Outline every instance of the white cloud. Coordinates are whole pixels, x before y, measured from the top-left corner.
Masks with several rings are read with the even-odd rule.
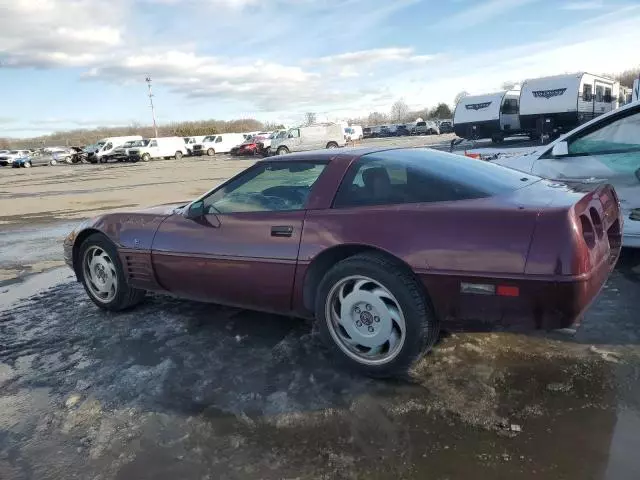
[[[386,62],[401,62],[405,61],[417,63],[423,63],[431,60],[436,57],[433,55],[413,55],[413,48],[382,48],[349,52],[307,60],[305,63],[312,64],[337,65],[343,65],[348,66]]]
[[[102,55],[123,44],[122,26],[126,10],[126,0],[0,0],[0,61],[3,66],[37,67],[78,66],[96,61]]]
[[[505,14],[512,10],[516,9],[538,0],[486,0],[480,3],[474,1],[472,6],[470,6],[458,13],[450,16],[435,24],[440,27],[452,30],[461,30],[485,23],[494,18]]]
[[[570,2],[562,5],[561,8],[564,10],[576,11],[587,10],[596,10],[604,8],[603,2],[600,0],[589,0],[583,1]]]

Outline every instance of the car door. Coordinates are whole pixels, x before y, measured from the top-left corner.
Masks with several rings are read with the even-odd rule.
[[[148,147],[148,151],[151,157],[153,158],[157,158],[159,156],[159,152],[158,143],[156,139],[150,141]]]
[[[306,160],[298,162],[260,162],[192,204],[188,212],[173,215],[163,222],[155,236],[152,251],[153,264],[158,280],[163,287],[177,295],[268,311],[283,313],[290,311],[292,290],[305,213],[305,206],[314,184],[324,169],[326,163]],[[193,215],[198,209],[202,209],[202,215]]]
[[[596,122],[571,134],[565,139],[566,143],[555,155],[551,148],[532,164],[532,173],[543,177],[570,181],[572,179],[591,182],[605,181],[614,185],[621,204],[625,221],[624,230],[625,239],[636,236],[640,247],[640,106],[620,111],[600,122]]]

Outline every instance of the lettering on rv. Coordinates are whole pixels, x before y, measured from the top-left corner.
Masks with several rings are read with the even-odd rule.
[[[549,99],[556,96],[562,96],[567,89],[568,88],[560,88],[558,89],[544,90],[532,91],[533,96],[537,98],[544,98]]]
[[[481,109],[486,108],[493,102],[490,102],[492,101],[474,104],[469,104],[465,105],[465,108],[469,110],[477,110]]]

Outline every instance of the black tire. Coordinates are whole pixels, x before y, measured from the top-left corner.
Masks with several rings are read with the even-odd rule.
[[[338,148],[338,144],[335,142],[329,142],[326,146],[327,149],[331,149]]]
[[[353,369],[365,375],[379,378],[403,375],[415,364],[426,351],[430,350],[437,340],[439,333],[439,323],[434,313],[424,288],[405,266],[377,253],[365,253],[353,256],[341,261],[332,267],[320,282],[315,300],[315,312],[319,333],[323,341],[336,357]],[[354,275],[360,275],[368,277],[383,285],[395,296],[401,308],[405,319],[406,329],[405,341],[398,354],[388,362],[376,365],[369,365],[359,362],[346,354],[332,337],[325,313],[327,298],[333,286],[343,279]]]
[[[57,163],[57,160],[53,159],[51,159],[49,163],[50,163],[51,166],[53,166],[57,165],[58,161]]]
[[[286,147],[282,146],[277,149],[277,155],[284,155],[289,153],[289,149]]]
[[[141,302],[145,295],[146,291],[130,287],[127,283],[121,263],[115,246],[107,237],[100,233],[96,233],[89,236],[82,244],[79,249],[76,266],[76,271],[78,278],[83,285],[88,296],[96,305],[102,309],[112,311],[121,311],[133,307]],[[109,256],[115,267],[117,275],[117,284],[115,297],[110,301],[106,303],[95,296],[87,285],[84,272],[84,260],[87,250],[93,246],[97,246],[104,250]]]
[[[150,161],[151,158],[149,154],[148,153],[144,153],[141,157],[141,159],[143,162],[147,162]]]
[[[208,156],[214,156],[215,154],[215,150],[212,148],[208,148],[206,152]]]
[[[23,165],[24,168],[31,168],[32,166],[32,162],[30,161],[26,161]]]
[[[183,155],[181,151],[176,151],[175,154],[174,158],[177,160],[178,160],[182,159]]]

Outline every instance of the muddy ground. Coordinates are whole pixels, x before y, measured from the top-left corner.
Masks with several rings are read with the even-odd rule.
[[[134,311],[114,315],[97,310],[61,262],[61,239],[79,220],[102,210],[180,200],[204,191],[252,160],[188,160],[132,165],[42,167],[29,170],[0,169],[0,324],[0,480],[9,479],[352,479],[414,478],[419,479],[639,479],[640,473],[640,317],[637,312],[640,287],[640,256],[626,251],[611,279],[575,334],[444,333],[436,349],[424,358],[410,377],[392,381],[374,381],[350,374],[335,364],[317,339],[310,324],[298,320],[152,295]]]

